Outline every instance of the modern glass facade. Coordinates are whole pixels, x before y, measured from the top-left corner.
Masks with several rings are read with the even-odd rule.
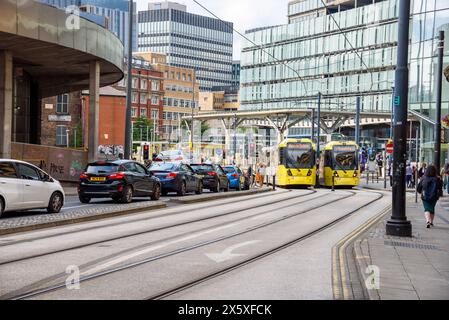
[[[110,31],[114,32],[124,45],[126,53],[128,49],[128,28],[129,22],[128,18],[129,4],[127,0],[36,0],[59,8],[64,9],[70,6],[78,6],[81,10],[80,15],[96,23],[107,27]],[[134,15],[133,34],[135,35],[133,41],[133,51],[137,51],[137,16],[136,3],[134,3]],[[107,18],[107,22],[103,22],[97,18],[102,17]]]
[[[232,86],[235,87],[239,87],[240,85],[240,80],[241,66],[240,61],[233,61],[232,66]]]
[[[327,1],[328,11],[323,7],[321,0],[296,0],[289,3],[289,24],[268,28],[255,29],[245,32],[250,41],[244,42],[241,57],[241,110],[300,108],[309,108],[315,105],[318,92],[322,93],[322,108],[354,111],[356,96],[361,96],[363,110],[367,111],[390,112],[392,103],[392,91],[397,56],[398,18],[399,0],[341,1]],[[435,117],[435,94],[436,50],[438,31],[442,29],[446,30],[446,49],[445,66],[449,65],[449,0],[413,0],[412,5],[411,25],[410,74],[410,108],[432,119]],[[430,123],[422,120],[422,156],[427,161],[431,161],[434,129]],[[443,115],[449,113],[449,83],[443,82]]]
[[[231,85],[232,81],[233,28],[232,23],[190,13],[172,8],[165,8],[138,12],[138,50],[142,52],[148,51],[167,54],[167,63],[173,66],[185,68],[191,68],[196,70],[196,77],[200,84],[200,90],[208,91],[214,86]]]

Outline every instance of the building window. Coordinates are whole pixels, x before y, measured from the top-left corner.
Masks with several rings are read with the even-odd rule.
[[[159,81],[157,81],[153,80],[152,83],[152,90],[155,91],[159,91],[160,87],[159,85]]]
[[[151,103],[152,101],[152,105],[159,105],[159,97],[157,96],[152,96]]]
[[[141,89],[143,90],[147,90],[147,80],[143,79],[141,81]]]
[[[168,71],[165,71],[165,79],[168,79]]]
[[[173,70],[171,73],[171,79],[174,79],[175,77],[175,73]]]
[[[140,99],[140,104],[146,104],[147,102],[147,96],[145,94],[141,94]]]
[[[61,94],[63,95],[58,95],[57,99],[57,103],[56,112],[60,114],[68,114],[68,110],[69,96],[68,94]]]
[[[181,79],[180,72],[177,72],[176,76],[178,81],[179,80]]]
[[[186,75],[184,72],[182,75],[182,80],[185,81],[186,81]]]
[[[140,117],[146,118],[147,116],[147,109],[145,108],[141,108],[140,111]]]
[[[132,95],[132,103],[137,103],[138,101],[138,96],[136,92],[133,92]]]
[[[133,107],[131,111],[131,114],[132,118],[136,118],[137,116],[137,108],[135,107]]]
[[[152,119],[157,120],[159,117],[159,111],[155,109],[152,109],[152,116],[151,114]]]
[[[192,81],[192,77],[189,73],[188,77],[188,81],[191,82]]]
[[[132,88],[137,89],[138,87],[138,80],[137,78],[133,78],[132,81]]]
[[[56,146],[61,146],[68,147],[68,127],[66,126],[57,126],[56,129]]]

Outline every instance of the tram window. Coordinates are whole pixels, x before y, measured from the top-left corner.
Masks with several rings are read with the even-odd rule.
[[[285,155],[281,158],[283,158],[281,163],[285,165],[288,168],[311,168],[314,164],[315,159],[314,158],[313,150],[310,144],[306,146],[302,144],[290,144],[280,153]]]
[[[358,166],[357,155],[355,148],[341,147],[335,147],[333,151],[334,157],[333,156],[334,169],[349,170],[356,170]]]
[[[331,167],[332,163],[332,161],[331,154],[329,150],[326,150],[324,154],[324,166],[329,167]]]

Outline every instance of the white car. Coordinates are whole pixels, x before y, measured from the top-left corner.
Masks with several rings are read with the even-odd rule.
[[[22,161],[7,159],[0,159],[0,217],[3,212],[12,211],[18,211],[34,209],[46,209],[50,213],[59,213],[64,203],[65,195],[63,188],[59,182],[37,167],[31,164]]]

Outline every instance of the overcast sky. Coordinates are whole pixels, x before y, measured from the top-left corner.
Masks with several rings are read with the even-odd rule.
[[[234,28],[243,34],[245,30],[263,26],[283,24],[287,23],[287,6],[288,0],[196,0],[219,17],[224,20],[230,21],[234,23]],[[211,15],[198,5],[193,0],[174,0],[174,2],[185,4],[188,12],[209,16]],[[240,59],[241,41],[242,37],[234,32],[234,59]],[[146,10],[149,2],[161,2],[156,0],[136,0],[138,5],[138,11]]]

